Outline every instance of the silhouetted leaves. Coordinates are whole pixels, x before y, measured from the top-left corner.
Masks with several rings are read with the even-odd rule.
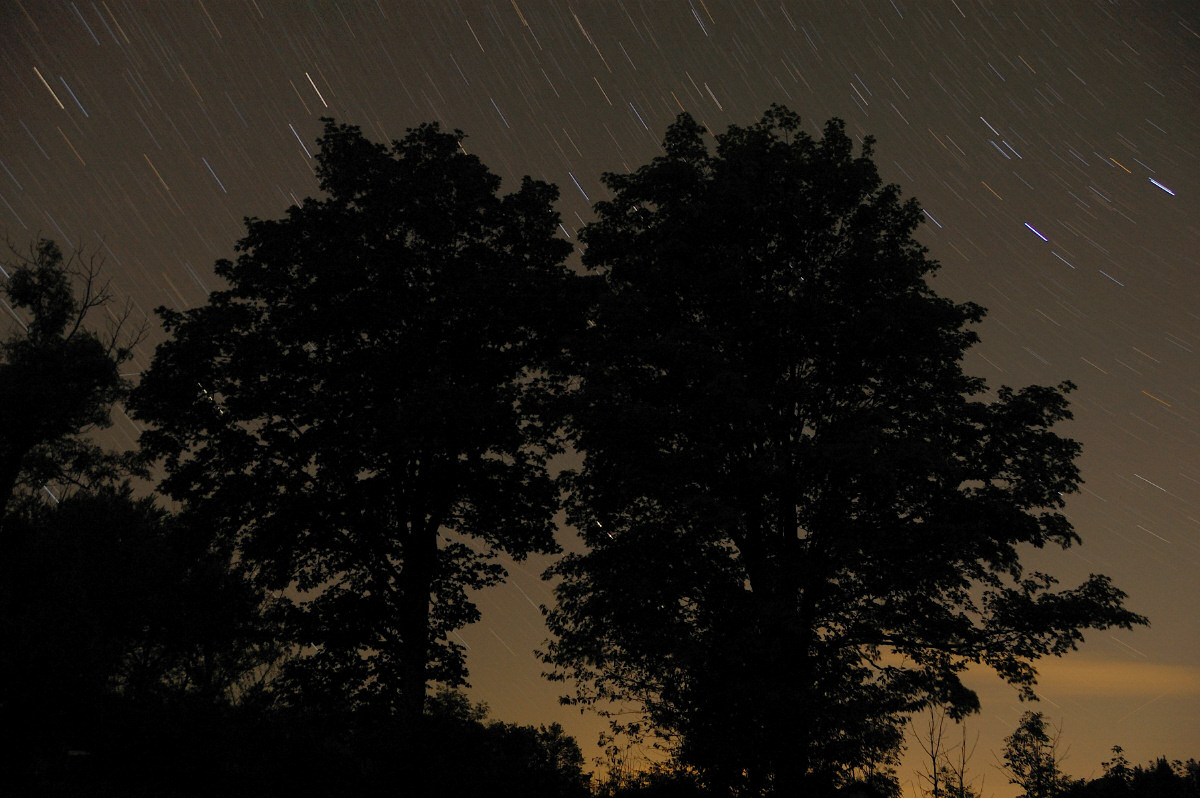
[[[20,326],[0,346],[0,518],[13,511],[14,498],[23,503],[57,499],[79,487],[93,486],[120,479],[136,466],[134,459],[105,451],[86,438],[89,432],[109,426],[112,406],[124,396],[129,386],[118,370],[140,338],[141,331],[127,329],[128,313],[108,307],[113,300],[100,276],[101,261],[78,253],[65,260],[56,242],[42,238],[25,257],[13,250],[14,260],[5,271],[9,276],[3,289]],[[103,307],[109,314],[97,332],[95,312]]]
[[[424,795],[546,796],[550,798],[572,798],[590,795],[589,777],[583,772],[584,758],[575,740],[566,735],[559,724],[535,727],[487,720],[488,711],[485,705],[473,705],[460,694],[444,691],[430,698],[422,738],[423,785],[415,791]]]
[[[1160,757],[1145,765],[1131,765],[1124,755],[1121,746],[1113,746],[1113,759],[1103,763],[1104,774],[1098,778],[1090,780],[1078,780],[1065,785],[1060,794],[1064,798],[1200,798],[1200,762],[1191,758],[1186,762],[1170,761],[1165,757]]]
[[[603,785],[608,796],[896,795],[895,765],[906,713],[939,704],[955,719],[979,706],[959,675],[980,662],[1031,697],[1038,658],[1071,652],[1088,629],[1144,623],[1104,575],[1062,590],[1052,575],[1024,570],[1021,550],[1080,542],[1061,508],[1078,483],[1077,444],[1054,431],[1067,418],[1070,384],[995,389],[961,371],[983,309],[941,297],[927,283],[937,266],[913,237],[922,211],[879,178],[868,137],[859,151],[836,119],[814,140],[789,110],[773,106],[756,125],[729,128],[709,151],[702,127],[685,114],[666,132],[663,155],[632,173],[604,175],[611,194],[583,232],[585,280],[565,270],[553,186],[525,178],[516,192],[499,197],[500,180],[463,148],[463,134],[424,124],[386,146],[327,119],[315,165],[323,198],[305,200],[277,220],[248,219],[236,260],[215,265],[227,285],[194,310],[159,310],[168,335],[132,399],[145,454],[163,465],[161,491],[184,508],[175,516],[115,485],[132,463],[86,441],[124,394],[122,322],[104,336],[85,327],[87,312],[109,301],[91,261],[69,260],[43,241],[5,287],[24,328],[3,344],[0,366],[0,500],[6,504],[0,566],[0,717],[27,732],[6,754],[16,786],[75,794],[353,794],[586,796],[580,748],[560,728],[488,722],[486,710],[447,690],[425,699],[426,682],[465,683],[464,655],[450,633],[480,617],[471,595],[507,576],[494,556],[557,552],[553,516],[563,501],[586,546],[550,570],[558,579],[546,659],[553,678],[577,683],[569,703],[612,711],[616,730],[660,743],[672,757],[660,767]],[[1117,753],[1100,781],[1071,784],[1057,773],[1052,742],[1031,713],[1009,741],[1007,766],[1029,795],[1195,795],[1195,763],[1132,768]],[[570,439],[584,459],[556,483],[548,467]],[[934,748],[929,755],[938,785],[949,775]]]
[[[1020,798],[1053,798],[1061,794],[1068,780],[1059,767],[1062,754],[1058,749],[1060,735],[1055,729],[1048,729],[1042,712],[1027,711],[1023,714],[1016,730],[1006,738],[1003,754],[1004,772],[1012,783],[1022,790]]]
[[[171,340],[161,346],[134,397],[134,413],[153,426],[141,438],[146,451],[166,466],[161,490],[188,506],[269,590],[291,590],[290,638],[302,651],[290,673],[304,700],[344,707],[382,706],[418,717],[427,679],[458,685],[465,677],[461,647],[447,639],[448,633],[480,617],[467,592],[496,583],[505,573],[490,558],[501,549],[516,557],[556,550],[552,521],[558,494],[544,467],[557,448],[556,429],[536,412],[546,384],[539,371],[555,352],[570,307],[562,300],[568,274],[562,263],[571,245],[557,237],[556,188],[527,178],[515,193],[499,197],[499,179],[461,146],[463,135],[423,124],[389,146],[368,142],[358,128],[327,122],[316,164],[324,199],[307,199],[278,220],[249,219],[237,261],[220,261],[215,269],[230,287],[212,293],[205,306],[183,312],[160,310]]]
[[[23,731],[6,746],[3,782],[12,785],[34,778],[39,768],[63,778],[75,770],[108,767],[116,760],[150,761],[150,740],[163,736],[151,729],[188,723],[201,733],[200,718],[220,714],[236,704],[254,708],[264,671],[279,655],[272,639],[278,634],[262,614],[262,595],[216,555],[197,545],[194,532],[155,506],[152,498],[135,499],[127,487],[75,493],[59,504],[41,504],[9,520],[0,572],[0,667],[0,726]],[[165,740],[153,741],[155,751]]]
[[[899,747],[903,714],[935,701],[960,716],[979,704],[958,676],[972,662],[984,662],[1024,691],[1033,683],[1033,660],[1073,649],[1082,629],[1142,623],[1107,579],[1095,576],[1074,590],[1056,591],[1051,577],[1024,573],[1019,556],[1022,544],[1068,546],[1078,540],[1060,508],[1078,483],[1077,444],[1052,430],[1070,416],[1065,395],[1072,386],[989,389],[960,366],[983,310],[938,296],[926,281],[937,267],[912,236],[923,215],[917,203],[879,180],[868,137],[859,155],[837,119],[813,140],[789,110],[774,106],[755,126],[729,128],[709,153],[699,125],[684,113],[667,131],[663,155],[631,173],[603,176],[613,196],[596,204],[597,220],[583,229],[584,264],[598,279],[586,333],[571,343],[580,381],[570,399],[571,433],[584,455],[583,467],[567,477],[569,519],[581,532],[588,549],[555,565],[557,603],[547,616],[554,636],[545,655],[556,677],[578,683],[572,701],[605,710],[610,700],[646,710],[626,731],[654,734],[708,786],[743,796],[849,784],[857,768],[884,773]]]

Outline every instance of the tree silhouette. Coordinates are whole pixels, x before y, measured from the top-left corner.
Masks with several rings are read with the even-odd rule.
[[[1010,781],[1022,790],[1021,798],[1053,798],[1063,792],[1069,781],[1060,768],[1062,754],[1059,750],[1060,732],[1047,728],[1043,714],[1039,712],[1028,711],[1023,714],[1017,727],[1012,734],[1005,738],[1005,747],[1003,753],[1003,769]]]
[[[418,746],[421,764],[416,773],[395,783],[381,773],[374,786],[382,792],[419,796],[486,795],[501,798],[532,796],[551,798],[585,798],[591,794],[588,775],[583,771],[584,758],[575,740],[566,734],[559,724],[532,726],[490,720],[487,705],[473,703],[456,691],[441,689],[429,697]],[[379,761],[384,763],[395,755],[386,742],[379,749]]]
[[[984,310],[939,297],[925,281],[937,266],[912,237],[923,212],[878,176],[868,138],[858,156],[840,121],[830,121],[818,141],[803,132],[796,114],[775,106],[756,125],[730,128],[709,152],[700,126],[685,114],[667,129],[663,155],[631,173],[604,175],[613,199],[596,203],[597,220],[582,231],[583,261],[597,286],[586,332],[570,345],[580,377],[571,396],[571,433],[584,456],[581,468],[567,476],[569,519],[582,533],[588,551],[561,560],[545,658],[555,678],[576,682],[572,702],[605,710],[613,700],[645,711],[626,731],[658,734],[680,762],[699,770],[708,786],[741,794],[819,792],[849,781],[856,768],[888,768],[901,742],[902,715],[934,701],[958,717],[979,705],[958,675],[971,662],[982,662],[1029,694],[1037,658],[1074,649],[1084,629],[1141,623],[1106,577],[1092,576],[1076,589],[1056,590],[1051,576],[1022,569],[1021,547],[1070,546],[1079,539],[1059,508],[1078,483],[1076,444],[1051,430],[1070,415],[1064,395],[1072,386],[987,389],[983,380],[963,374],[961,362]]]
[[[961,723],[956,724],[962,739],[953,745],[947,738],[947,728],[948,714],[945,708],[930,706],[925,712],[919,728],[915,717],[909,719],[910,730],[920,752],[922,765],[916,774],[916,786],[923,794],[932,798],[979,798],[980,789],[976,788],[968,768],[978,742],[978,734],[973,742],[968,742],[965,725]]]
[[[165,606],[161,580],[178,577],[163,564],[168,559],[161,534],[162,515],[147,501],[135,502],[127,491],[106,490],[98,494],[79,493],[56,505],[47,503],[8,519],[4,560],[0,561],[0,629],[6,642],[0,657],[0,707],[6,727],[25,729],[16,745],[29,763],[69,748],[90,750],[110,686],[126,673],[126,657],[145,642],[145,631],[154,624],[158,608]]]
[[[257,678],[276,656],[269,615],[263,615],[261,593],[210,551],[198,550],[196,534],[146,498],[135,498],[128,486],[74,492],[59,503],[41,503],[9,517],[4,558],[0,560],[0,632],[7,644],[0,648],[0,726],[22,731],[3,751],[0,784],[21,794],[70,775],[68,751],[78,751],[75,764],[130,771],[118,780],[127,786],[146,774],[140,770],[148,761],[147,736],[169,737],[187,727],[197,741],[202,735],[201,720],[234,705],[254,705]],[[91,784],[73,784],[72,792]]]
[[[13,258],[3,270],[9,308],[20,327],[0,345],[0,529],[15,500],[39,501],[49,495],[59,499],[78,487],[98,485],[124,476],[135,465],[130,458],[105,451],[87,439],[88,433],[111,425],[111,407],[125,395],[128,387],[118,368],[129,359],[144,330],[129,329],[129,309],[113,312],[108,284],[101,281],[102,261],[78,251],[66,260],[56,242],[41,238],[24,256],[13,249]],[[89,314],[106,307],[112,321],[103,332],[96,332]]]
[[[1101,778],[1107,788],[1117,795],[1128,794],[1131,788],[1134,772],[1121,746],[1117,745],[1112,748],[1112,759],[1102,763],[1104,774]]]
[[[960,723],[961,740],[947,756],[942,768],[942,781],[946,795],[950,798],[980,798],[983,787],[982,776],[977,787],[974,778],[969,774],[968,766],[979,740],[979,732],[969,745],[965,725]]]
[[[922,727],[918,729],[914,719],[908,720],[922,757],[922,768],[917,771],[917,785],[923,794],[932,798],[946,798],[948,793],[946,768],[949,754],[948,745],[945,740],[947,719],[945,711],[938,711],[931,706],[922,722]]]
[[[116,309],[98,257],[77,251],[67,259],[55,243],[43,238],[3,269],[14,330],[0,347],[0,510],[3,526],[0,591],[0,727],[21,730],[0,758],[0,788],[22,794],[73,778],[69,793],[89,785],[96,767],[144,761],[129,752],[142,716],[163,717],[165,705],[181,701],[212,708],[252,698],[259,677],[276,654],[259,593],[178,519],[158,507],[152,498],[136,498],[127,479],[141,471],[136,454],[106,451],[89,434],[110,425],[112,407],[125,396],[129,385],[120,372],[145,329],[131,329],[129,307]]]
[[[556,550],[552,520],[558,494],[544,467],[555,450],[554,429],[537,414],[537,399],[549,384],[539,368],[553,352],[569,304],[562,302],[570,244],[558,238],[554,186],[525,178],[517,192],[499,197],[499,179],[462,147],[463,134],[424,124],[388,147],[368,141],[358,128],[326,121],[316,161],[322,199],[307,199],[276,221],[249,219],[236,261],[218,261],[215,272],[229,284],[195,310],[158,310],[169,334],[133,397],[132,410],[152,427],[142,435],[144,450],[166,467],[161,489],[209,526],[266,589],[291,591],[290,639],[301,650],[290,677],[310,706],[369,707],[408,718],[415,729],[429,679],[457,685],[465,678],[461,647],[446,638],[451,631],[480,617],[467,592],[496,583],[505,573],[491,558],[497,550],[517,557]]]
[[[1166,757],[1159,757],[1146,765],[1130,765],[1121,746],[1114,746],[1112,759],[1102,763],[1103,775],[1090,781],[1080,780],[1065,786],[1061,794],[1065,798],[1200,798],[1200,763],[1196,759],[1168,761]]]

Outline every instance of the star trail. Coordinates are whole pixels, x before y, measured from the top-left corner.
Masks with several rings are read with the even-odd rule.
[[[1092,635],[1073,657],[1042,664],[1041,709],[1062,726],[1073,775],[1092,776],[1115,743],[1135,762],[1200,755],[1200,200],[1200,7],[1190,0],[1027,2],[880,0],[593,0],[442,0],[10,1],[0,5],[0,230],[18,250],[40,236],[105,256],[113,291],[150,319],[156,306],[195,307],[215,284],[213,261],[231,256],[245,217],[275,218],[317,190],[312,155],[323,115],[360,126],[374,140],[392,140],[426,120],[467,132],[464,145],[514,188],[525,173],[561,187],[562,235],[574,242],[595,201],[607,198],[599,174],[632,170],[656,156],[665,127],[684,110],[713,132],[752,122],[773,102],[792,107],[815,136],[829,117],[841,117],[854,137],[875,136],[879,169],[926,209],[920,238],[941,265],[934,288],[990,310],[967,368],[994,386],[1075,381],[1074,420],[1065,431],[1083,443],[1083,490],[1067,503],[1083,546],[1030,557],[1071,584],[1100,571],[1129,593],[1128,607],[1151,617],[1150,629]],[[598,722],[559,707],[533,653],[546,636],[537,605],[551,601],[540,562],[512,563],[510,583],[483,596],[484,620],[464,630],[474,698],[488,702],[497,718],[523,723],[563,722],[592,758]],[[996,677],[977,675],[984,713],[967,722],[994,751],[1025,708]],[[132,447],[139,430],[118,412],[111,445]],[[159,337],[151,335],[129,368],[144,369]],[[1008,794],[992,772],[986,791]]]

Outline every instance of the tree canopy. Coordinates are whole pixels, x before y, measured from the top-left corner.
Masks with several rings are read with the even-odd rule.
[[[114,322],[98,331],[89,314],[112,303],[107,283],[101,281],[102,261],[77,251],[67,259],[54,241],[42,238],[23,256],[14,249],[3,290],[19,327],[0,344],[0,517],[13,510],[14,500],[40,500],[45,490],[56,499],[81,486],[92,486],[123,477],[134,464],[130,458],[103,450],[88,438],[90,432],[110,426],[112,405],[124,397],[129,387],[119,368],[129,358],[143,331],[128,329],[129,312],[109,312]]]
[[[309,198],[278,220],[248,219],[236,261],[218,261],[215,272],[229,284],[194,310],[159,310],[168,334],[132,399],[134,414],[151,425],[141,439],[146,452],[164,464],[163,491],[195,513],[266,587],[294,597],[289,639],[301,653],[290,676],[314,705],[324,696],[335,706],[371,706],[419,718],[427,679],[458,685],[465,677],[461,646],[447,639],[450,632],[479,617],[467,591],[496,583],[504,572],[491,558],[499,550],[516,557],[556,550],[553,521],[558,496],[545,464],[557,450],[554,427],[540,419],[538,396],[548,388],[541,368],[556,350],[567,306],[561,301],[569,243],[559,238],[554,186],[526,178],[514,193],[499,197],[500,180],[462,146],[463,134],[424,124],[388,146],[368,141],[358,128],[326,120],[316,160],[322,199]]]
[[[0,459],[3,556],[0,565],[0,727],[22,730],[0,756],[0,787],[21,795],[38,791],[35,787],[87,770],[83,762],[130,763],[138,760],[118,753],[174,701],[209,710],[252,699],[277,651],[260,593],[182,520],[159,507],[153,497],[135,495],[129,479],[139,472],[137,456],[105,449],[93,433],[109,425],[112,409],[129,388],[120,370],[142,334],[128,325],[129,313],[116,310],[98,259],[76,251],[67,259],[53,241],[42,239],[4,268],[13,331],[0,347]]]
[[[1079,482],[1076,444],[1053,430],[1068,417],[1069,384],[992,389],[961,367],[984,309],[939,296],[927,282],[938,266],[913,236],[923,212],[879,177],[869,137],[858,153],[840,121],[831,120],[818,140],[805,133],[796,114],[776,105],[751,127],[730,127],[709,150],[701,127],[685,113],[666,130],[663,155],[629,174],[604,175],[612,199],[596,203],[596,220],[582,231],[583,263],[596,286],[585,332],[572,342],[571,436],[584,456],[581,467],[565,477],[569,519],[583,536],[587,551],[566,556],[550,573],[559,579],[545,657],[554,678],[576,682],[575,704],[641,709],[636,721],[614,716],[627,733],[657,735],[682,765],[699,772],[706,785],[744,795],[830,789],[857,776],[885,773],[901,743],[903,714],[935,702],[962,716],[979,705],[959,677],[968,665],[982,662],[1029,696],[1038,658],[1071,651],[1087,629],[1143,623],[1107,578],[1095,575],[1073,589],[1058,589],[1052,576],[1024,569],[1021,554],[1030,547],[1069,547],[1080,540],[1060,509]]]

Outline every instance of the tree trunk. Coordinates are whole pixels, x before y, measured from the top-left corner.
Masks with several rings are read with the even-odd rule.
[[[0,531],[2,531],[12,498],[19,478],[24,455],[26,450],[19,452],[7,452],[0,456]]]
[[[398,623],[402,649],[398,703],[396,707],[401,733],[400,762],[408,784],[419,784],[422,768],[422,758],[419,744],[424,715],[427,668],[430,647],[429,616],[432,587],[437,561],[437,525],[422,519],[410,524],[409,545],[405,547]]]
[[[773,714],[774,773],[775,795],[781,798],[807,795],[806,783],[811,765],[812,726],[810,721],[811,713],[802,697],[809,691],[813,678],[811,666],[804,641],[793,639],[782,643],[771,675],[779,695],[788,697],[787,706],[780,706]]]

